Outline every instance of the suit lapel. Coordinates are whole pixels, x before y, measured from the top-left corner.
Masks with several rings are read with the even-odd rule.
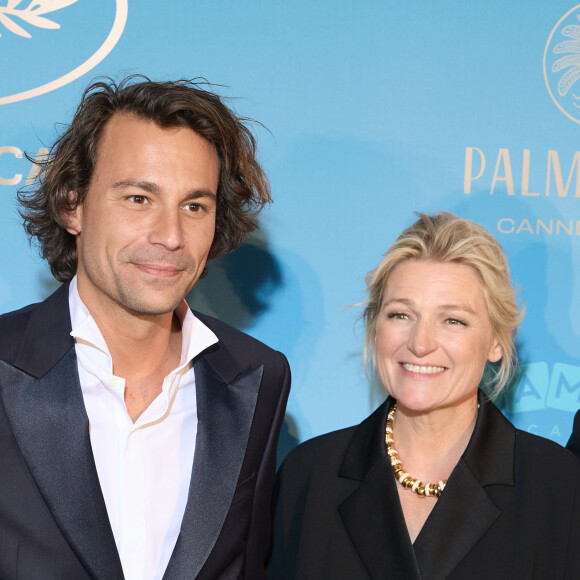
[[[213,548],[221,531],[229,509],[239,477],[246,449],[263,372],[262,366],[240,372],[233,359],[221,342],[208,354],[194,364],[198,410],[198,427],[193,469],[188,500],[178,540],[163,579],[170,580],[195,578],[202,568]]]
[[[480,394],[480,409],[474,432],[467,448],[450,477],[445,491],[434,508],[413,545],[410,541],[399,501],[395,482],[383,445],[383,432],[390,399],[358,427],[347,452],[339,476],[361,481],[360,487],[339,506],[339,511],[352,541],[373,580],[399,578],[410,580],[425,578],[435,580],[447,578],[502,513],[485,491],[485,487],[493,485],[514,485],[515,430],[497,409]]]
[[[492,502],[479,482],[473,475],[464,461],[460,460],[448,482],[447,487],[428,518],[414,544],[415,553],[422,573],[422,577],[437,580],[447,578],[452,571],[473,547],[501,514],[501,510]]]
[[[427,520],[414,544],[415,552],[423,577],[435,580],[447,578],[503,512],[490,498],[484,489],[489,485],[513,485],[513,467],[515,447],[515,432],[513,428],[495,407],[480,396],[480,409],[475,429],[467,449],[449,478],[447,487]]]
[[[403,578],[407,580],[420,580],[419,572],[398,499],[396,486],[383,444],[383,436],[389,402],[388,401],[359,426],[347,451],[339,475],[343,477],[360,481],[360,486],[355,492],[339,505],[339,512],[349,535],[360,557],[373,580]]]
[[[68,285],[65,285],[46,301],[32,311],[20,350],[12,366],[1,361],[3,382],[2,393],[3,404],[18,444],[40,491],[63,534],[87,570],[96,578],[121,579],[123,575],[100,487],[91,449],[88,422],[79,382],[74,343],[70,335],[70,318],[68,314]]]

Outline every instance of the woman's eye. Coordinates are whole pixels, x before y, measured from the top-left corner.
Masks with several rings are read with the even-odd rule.
[[[454,318],[449,318],[446,320],[447,324],[454,325],[466,326],[466,324],[462,321],[458,319]]]
[[[390,319],[397,319],[399,320],[408,319],[408,315],[404,313],[400,312],[391,312],[387,314],[387,318]]]

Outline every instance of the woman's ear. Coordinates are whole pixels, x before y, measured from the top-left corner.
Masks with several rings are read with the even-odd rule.
[[[499,361],[503,356],[503,349],[497,340],[494,339],[493,343],[488,356],[488,361],[494,363]]]

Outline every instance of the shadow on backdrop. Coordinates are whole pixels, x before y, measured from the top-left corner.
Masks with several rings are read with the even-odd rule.
[[[207,275],[198,281],[186,299],[191,308],[205,313],[242,330],[250,328],[260,316],[269,310],[271,297],[283,282],[281,269],[276,257],[270,252],[266,238],[261,233],[250,236],[247,242],[234,252],[207,264]]]
[[[40,286],[42,289],[42,294],[43,298],[46,298],[56,291],[60,287],[61,283],[52,276],[49,269],[47,267],[46,271],[43,271],[40,277],[39,282]]]
[[[278,445],[277,458],[277,469],[290,451],[291,451],[300,443],[298,433],[298,429],[297,424],[293,417],[287,412],[282,426]]]
[[[277,260],[269,250],[268,245],[262,232],[253,236],[235,252],[208,264],[207,274],[199,280],[187,298],[190,307],[219,319],[238,329],[245,330],[253,326],[258,318],[269,310],[272,296],[283,283],[282,270]],[[297,426],[293,418],[287,413],[282,427],[278,447],[278,465],[298,443]]]

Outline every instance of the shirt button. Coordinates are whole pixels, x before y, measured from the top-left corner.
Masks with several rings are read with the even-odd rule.
[[[108,383],[109,381],[109,385],[114,388],[118,386],[118,381],[116,377],[110,377]]]

